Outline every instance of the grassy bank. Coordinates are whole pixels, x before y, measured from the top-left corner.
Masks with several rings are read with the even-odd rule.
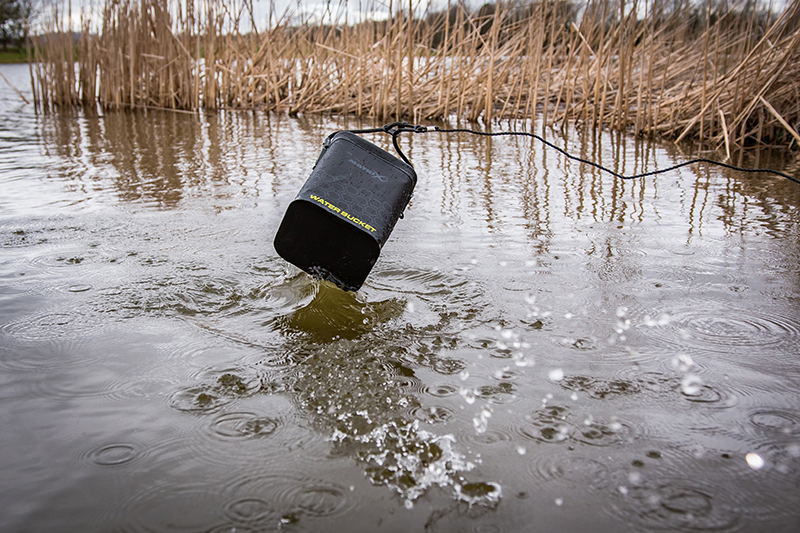
[[[66,4],[51,4],[49,29],[35,41],[36,102],[42,109],[98,105],[104,108],[151,107],[194,111],[230,108],[288,112],[353,114],[385,121],[401,118],[416,122],[447,117],[467,120],[524,119],[537,117],[542,128],[572,121],[584,125],[676,139],[692,139],[726,149],[759,145],[798,146],[800,121],[800,0],[792,0],[780,14],[760,10],[755,2],[704,4],[657,0],[624,4],[610,0],[596,0],[580,5],[568,2],[502,3],[471,9],[454,2],[441,12],[411,10],[408,5],[384,21],[374,9],[363,23],[347,23],[348,3],[332,4],[325,18],[293,11],[270,13],[271,24],[265,30],[249,1],[208,0],[202,3],[157,0],[121,1],[101,5],[85,4],[80,8],[82,28],[63,27]],[[73,45],[78,44],[78,61],[72,62]]]
[[[4,50],[0,49],[0,64],[13,63],[26,63],[28,59],[25,49],[12,49]]]

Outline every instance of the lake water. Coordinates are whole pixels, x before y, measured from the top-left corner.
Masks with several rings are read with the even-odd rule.
[[[361,291],[352,294],[311,278],[278,257],[271,243],[284,211],[311,171],[325,136],[339,129],[374,126],[370,121],[230,112],[207,116],[162,112],[38,115],[0,79],[0,531],[211,531],[506,532],[529,531],[798,531],[800,517],[800,186],[783,179],[700,166],[628,183],[583,167],[529,139],[430,133],[400,138],[420,177],[413,199]],[[625,173],[668,166],[686,159],[673,144],[569,132],[548,132],[548,140]],[[27,66],[1,66],[4,75],[30,98]],[[741,163],[784,169],[789,162],[762,154]],[[367,139],[390,150],[389,136],[371,135]]]

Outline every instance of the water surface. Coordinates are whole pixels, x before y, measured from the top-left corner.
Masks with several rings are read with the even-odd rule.
[[[4,84],[0,89],[0,470],[0,530],[7,531],[610,531],[796,531],[800,517],[800,187],[782,179],[700,166],[633,182],[619,182],[525,139],[429,134],[401,138],[420,178],[413,199],[362,290],[354,295],[313,279],[278,258],[271,243],[284,211],[310,172],[325,136],[337,129],[374,126],[354,119],[223,113],[209,116],[158,112],[39,115]],[[547,139],[626,174],[684,161],[677,147],[616,136],[550,131]],[[9,80],[29,95],[26,66],[1,66]],[[761,154],[741,162],[784,168],[785,161]],[[368,139],[390,150],[388,136]]]

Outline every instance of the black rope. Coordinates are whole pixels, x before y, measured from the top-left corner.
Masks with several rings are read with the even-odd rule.
[[[631,180],[669,172],[679,168],[697,163],[708,163],[741,172],[750,173],[767,173],[779,176],[799,184],[800,180],[782,172],[771,169],[761,168],[753,169],[740,167],[714,160],[703,158],[696,158],[665,168],[628,176],[616,172],[600,164],[572,155],[565,150],[536,134],[527,132],[481,132],[465,128],[443,129],[436,126],[430,128],[425,126],[415,125],[404,122],[395,122],[382,127],[360,130],[347,130],[353,133],[359,134],[385,132],[391,135],[394,148],[403,161],[409,165],[413,166],[400,147],[398,141],[399,135],[403,133],[427,133],[431,132],[446,133],[467,133],[482,136],[492,137],[497,136],[522,136],[534,138],[548,147],[557,151],[572,160],[589,165],[623,180]]]

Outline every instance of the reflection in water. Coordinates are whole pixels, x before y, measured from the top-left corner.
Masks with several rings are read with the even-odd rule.
[[[3,405],[0,466],[10,480],[0,484],[1,530],[240,531],[254,530],[455,531],[785,530],[796,524],[800,452],[798,398],[800,189],[788,182],[701,166],[635,182],[619,182],[548,150],[533,140],[432,134],[401,137],[420,178],[408,215],[398,224],[363,289],[357,295],[311,279],[276,257],[271,242],[284,210],[310,172],[325,136],[336,128],[372,126],[354,121],[238,113],[211,116],[154,112],[39,117],[0,91],[0,263],[0,398]],[[628,173],[670,165],[684,157],[676,146],[586,131],[547,132],[549,139],[580,155]],[[390,150],[390,138],[376,135],[369,139]],[[532,127],[510,123],[493,130]]]

